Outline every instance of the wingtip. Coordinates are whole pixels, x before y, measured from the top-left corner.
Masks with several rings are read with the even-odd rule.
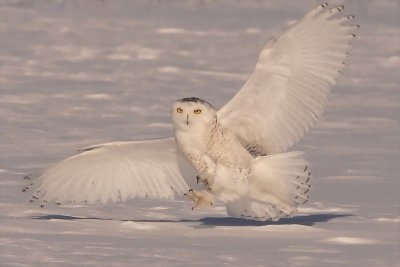
[[[344,9],[344,5],[338,5],[340,6],[336,6],[329,9],[328,12],[332,14],[338,13],[343,11]]]

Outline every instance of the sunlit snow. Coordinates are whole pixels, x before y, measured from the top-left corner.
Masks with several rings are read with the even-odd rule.
[[[43,209],[27,202],[28,196],[22,193],[23,177],[75,153],[80,148],[109,141],[144,139],[173,135],[169,115],[170,105],[177,99],[190,96],[203,98],[220,108],[241,86],[253,69],[259,52],[265,43],[307,12],[319,1],[312,0],[296,1],[206,1],[202,0],[174,1],[139,0],[135,1],[0,0],[0,266],[325,266],[398,266],[400,257],[399,211],[400,135],[399,54],[400,48],[399,1],[331,1],[330,6],[345,2],[345,14],[354,14],[361,27],[346,68],[329,98],[326,111],[316,126],[293,150],[303,150],[312,164],[313,184],[310,202],[301,208],[296,217],[271,223],[256,222],[227,217],[224,207],[192,211],[190,204],[182,198],[172,201],[136,200],[115,204],[48,206]]]

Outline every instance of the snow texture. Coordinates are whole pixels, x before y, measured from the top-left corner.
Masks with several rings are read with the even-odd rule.
[[[298,216],[274,222],[256,222],[227,217],[224,207],[191,211],[189,202],[182,199],[167,201],[138,200],[109,205],[75,205],[39,207],[27,202],[28,196],[21,192],[24,176],[75,153],[77,149],[95,144],[119,140],[136,140],[173,135],[169,115],[170,105],[179,98],[195,96],[205,99],[220,108],[241,86],[253,69],[259,53],[266,42],[309,11],[319,1],[245,1],[223,0],[218,2],[203,0],[179,1],[150,0],[124,1],[65,1],[36,1],[0,0],[0,266],[14,266],[372,266],[399,266],[400,236],[399,152],[400,148],[399,104],[400,36],[398,1],[344,1],[346,14],[353,14],[361,26],[346,69],[329,97],[326,112],[313,129],[293,149],[305,152],[313,170],[313,185],[310,202],[301,208]],[[331,0],[330,7],[344,2]]]

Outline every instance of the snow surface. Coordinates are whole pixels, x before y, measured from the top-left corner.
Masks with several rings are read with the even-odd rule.
[[[73,154],[81,147],[109,141],[143,139],[172,135],[168,109],[176,99],[191,96],[203,97],[219,108],[239,89],[253,68],[259,52],[267,40],[304,15],[318,1],[236,1],[226,0],[215,2],[204,0],[178,1],[117,1],[22,1],[0,0],[0,83],[1,87],[0,108],[0,266],[399,266],[400,236],[400,194],[399,190],[400,156],[399,96],[400,6],[399,1],[345,1],[345,12],[356,16],[361,27],[346,70],[330,97],[326,112],[315,128],[293,149],[305,151],[314,171],[312,200],[302,207],[298,216],[275,223],[265,223],[228,218],[222,206],[211,209],[191,211],[189,202],[180,199],[173,201],[133,201],[109,205],[75,205],[39,207],[26,202],[28,196],[22,193],[23,176]],[[340,3],[332,0],[331,5]]]

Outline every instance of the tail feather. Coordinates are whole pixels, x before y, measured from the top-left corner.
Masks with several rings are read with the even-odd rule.
[[[306,166],[301,175],[297,176],[295,181],[292,181],[293,184],[296,185],[295,191],[295,195],[292,199],[298,204],[302,204],[306,203],[309,199],[309,195],[311,187],[310,183],[311,179],[311,174],[308,170],[308,166]]]
[[[249,184],[249,192],[247,196],[231,202],[227,203],[227,213],[232,216],[263,221],[271,220],[275,221],[285,217],[292,217],[297,211],[297,206],[305,203],[309,200],[311,175],[307,162],[302,152],[290,152],[265,156],[256,158],[253,163]]]
[[[235,217],[252,220],[263,221],[277,221],[282,218],[291,217],[297,212],[297,207],[287,207],[272,205],[267,203],[259,202],[249,198],[242,198],[231,202],[228,202],[226,208],[228,215]]]
[[[252,169],[250,187],[250,196],[259,201],[263,201],[271,204],[289,206],[296,206],[299,204],[305,203],[309,198],[311,175],[309,171],[307,162],[304,158],[303,152],[290,152],[255,158]]]

